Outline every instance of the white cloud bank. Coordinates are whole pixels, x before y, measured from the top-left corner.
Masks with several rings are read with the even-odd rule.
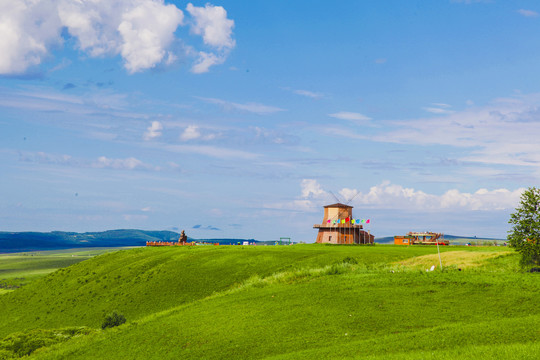
[[[14,74],[23,73],[33,66],[38,65],[49,56],[52,48],[63,45],[62,31],[65,29],[76,41],[79,49],[91,57],[113,56],[120,55],[128,72],[133,73],[152,68],[161,63],[170,64],[179,56],[169,49],[176,39],[175,32],[178,27],[184,25],[184,13],[173,4],[165,4],[163,0],[117,0],[113,1],[85,0],[76,1],[70,0],[0,0],[0,74]],[[223,7],[207,4],[203,7],[197,7],[189,3],[186,9],[193,18],[191,29],[192,33],[203,37],[204,44],[219,53],[200,52],[193,73],[206,72],[211,66],[224,62],[228,53],[235,45],[232,35],[234,21],[227,18],[227,13]]]
[[[514,209],[519,203],[521,194],[526,189],[520,188],[515,190],[501,189],[490,190],[481,188],[473,193],[460,192],[456,189],[450,189],[441,195],[429,194],[413,188],[408,188],[386,181],[371,187],[368,191],[362,192],[356,189],[343,188],[339,193],[343,202],[356,206],[373,209],[423,211],[475,211],[479,210],[488,211]],[[320,207],[334,201],[315,179],[302,179],[301,184],[301,197],[290,202],[267,204],[265,208],[302,211],[320,211]]]

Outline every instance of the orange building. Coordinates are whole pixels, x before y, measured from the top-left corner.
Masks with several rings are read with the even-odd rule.
[[[374,236],[364,230],[360,220],[354,219],[352,213],[354,207],[339,203],[330,205],[324,206],[324,216],[321,224],[316,224],[312,227],[319,230],[316,241],[316,243],[343,244],[374,244]]]

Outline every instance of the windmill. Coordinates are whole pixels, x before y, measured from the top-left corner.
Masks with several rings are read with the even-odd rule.
[[[339,197],[335,195],[332,191],[327,191],[337,202],[337,209],[329,210],[331,212],[325,214],[325,218],[326,222],[326,226],[330,227],[338,240],[338,243],[342,243],[340,239],[343,237],[345,238],[345,243],[353,243],[360,242],[359,234],[363,235],[362,243],[365,243],[365,233],[361,231],[360,221],[357,226],[354,225],[357,221],[352,218],[352,206],[348,206],[361,192],[357,192],[343,203]],[[336,208],[333,206],[328,206],[327,208]],[[347,216],[343,220],[342,216]],[[349,209],[345,211],[343,208]],[[344,223],[344,227],[340,225]],[[351,235],[352,231],[352,239],[350,239]]]

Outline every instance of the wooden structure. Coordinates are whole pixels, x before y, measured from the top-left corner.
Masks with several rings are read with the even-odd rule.
[[[442,233],[426,232],[410,232],[404,236],[394,236],[394,244],[397,245],[449,245],[449,240],[444,240],[444,236]]]
[[[368,232],[363,230],[363,226],[356,221],[351,214],[354,207],[340,203],[324,206],[324,216],[321,224],[316,224],[312,227],[319,230],[316,241],[316,243],[341,244],[373,244],[375,237]]]

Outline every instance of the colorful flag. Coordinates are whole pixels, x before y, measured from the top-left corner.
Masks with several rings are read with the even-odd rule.
[[[351,222],[354,226],[355,222],[355,219],[351,219]]]
[[[348,217],[344,220],[347,222],[349,222],[350,218]]]
[[[328,218],[327,223],[330,223],[332,221],[329,219]]]
[[[343,224],[345,224],[345,219],[342,219],[341,222]]]
[[[370,219],[368,219],[367,218],[366,223],[370,223]]]

